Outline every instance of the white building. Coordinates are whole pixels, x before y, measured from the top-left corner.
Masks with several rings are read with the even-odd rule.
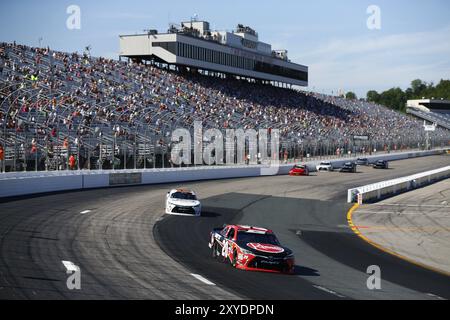
[[[273,50],[270,44],[259,41],[257,33],[249,27],[239,24],[234,32],[220,31],[211,31],[207,21],[195,21],[182,22],[180,27],[171,26],[167,33],[159,33],[154,29],[144,34],[130,35],[120,35],[120,56],[138,60],[149,60],[176,66],[180,68],[188,68],[192,70],[200,70],[217,73],[221,75],[230,75],[278,84],[288,84],[302,86],[308,86],[308,67],[291,62],[288,58],[286,50]]]

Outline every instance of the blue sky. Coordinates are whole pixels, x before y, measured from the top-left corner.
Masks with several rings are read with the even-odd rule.
[[[250,26],[258,31],[261,41],[271,43],[274,49],[283,48],[288,49],[290,60],[310,66],[310,90],[329,93],[341,90],[354,91],[360,96],[365,96],[367,90],[374,89],[380,91],[395,86],[405,89],[413,79],[418,78],[428,81],[438,82],[442,78],[450,78],[450,0],[393,0],[289,1],[262,1],[208,0],[172,1],[130,0],[117,2],[100,0],[95,1],[75,0],[18,0],[0,2],[0,41],[16,42],[36,46],[42,36],[42,45],[69,52],[75,51],[82,52],[85,45],[91,45],[93,55],[117,58],[119,34],[131,34],[152,28],[166,31],[169,22],[179,22],[197,14],[199,18],[209,21],[214,30],[232,30],[239,22]],[[69,5],[78,5],[81,10],[81,30],[69,30],[66,26],[67,15],[66,10]],[[368,30],[366,23],[369,16],[366,12],[368,5],[378,5],[381,13],[381,30]]]

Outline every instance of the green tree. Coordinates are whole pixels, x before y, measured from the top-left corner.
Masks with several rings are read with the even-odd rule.
[[[419,79],[416,79],[411,82],[411,87],[403,91],[399,88],[392,88],[380,93],[374,90],[367,91],[366,98],[369,101],[380,104],[393,109],[404,112],[406,105],[406,101],[412,99],[420,99],[423,97],[430,99],[432,98],[450,100],[450,80],[441,79],[439,83],[436,85],[432,82],[428,83]]]
[[[374,103],[378,103],[380,98],[380,94],[377,91],[373,90],[369,90],[366,95],[367,101],[374,102]]]
[[[357,97],[355,93],[350,91],[346,93],[345,98],[350,100],[354,100],[358,98]]]
[[[405,91],[405,96],[407,100],[414,99],[414,95],[413,90],[412,88],[407,88]]]
[[[445,80],[441,79],[440,81],[435,87],[433,91],[433,96],[437,99],[441,99],[441,98],[445,100],[450,100],[450,80]]]
[[[406,103],[406,98],[405,94],[401,89],[397,87],[398,88],[392,88],[388,90],[381,93],[380,99],[380,103],[386,106],[399,111],[404,111],[406,107],[405,105]]]
[[[416,97],[423,95],[427,89],[427,84],[423,81],[419,79],[416,79],[411,82],[411,87],[413,95]]]

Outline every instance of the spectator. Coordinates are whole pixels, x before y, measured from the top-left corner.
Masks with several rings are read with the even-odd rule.
[[[0,143],[0,172],[3,172],[4,158],[4,150],[2,145]]]
[[[76,162],[75,156],[72,154],[71,156],[70,154],[69,161],[69,166],[70,170],[75,170]]]

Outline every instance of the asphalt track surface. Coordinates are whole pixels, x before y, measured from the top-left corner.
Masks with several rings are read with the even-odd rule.
[[[450,280],[447,276],[416,266],[375,248],[355,235],[347,225],[346,215],[350,206],[346,202],[346,192],[348,188],[437,168],[448,165],[450,157],[444,155],[390,162],[390,170],[376,170],[369,167],[358,167],[358,173],[314,173],[308,177],[275,176],[160,185],[91,190],[6,200],[0,203],[0,299],[264,299],[450,299]],[[273,229],[282,243],[293,250],[296,257],[296,274],[286,275],[240,271],[213,259],[207,245],[212,227],[219,227],[224,223],[236,223],[256,225]],[[202,200],[204,215],[198,218],[163,215],[165,194],[170,188],[181,186],[194,189]],[[68,275],[62,261],[70,261],[81,268],[81,290],[69,290],[66,285]],[[366,271],[371,264],[381,268],[381,290],[368,290],[366,283],[369,276]],[[199,275],[210,282],[206,283],[191,274]]]

